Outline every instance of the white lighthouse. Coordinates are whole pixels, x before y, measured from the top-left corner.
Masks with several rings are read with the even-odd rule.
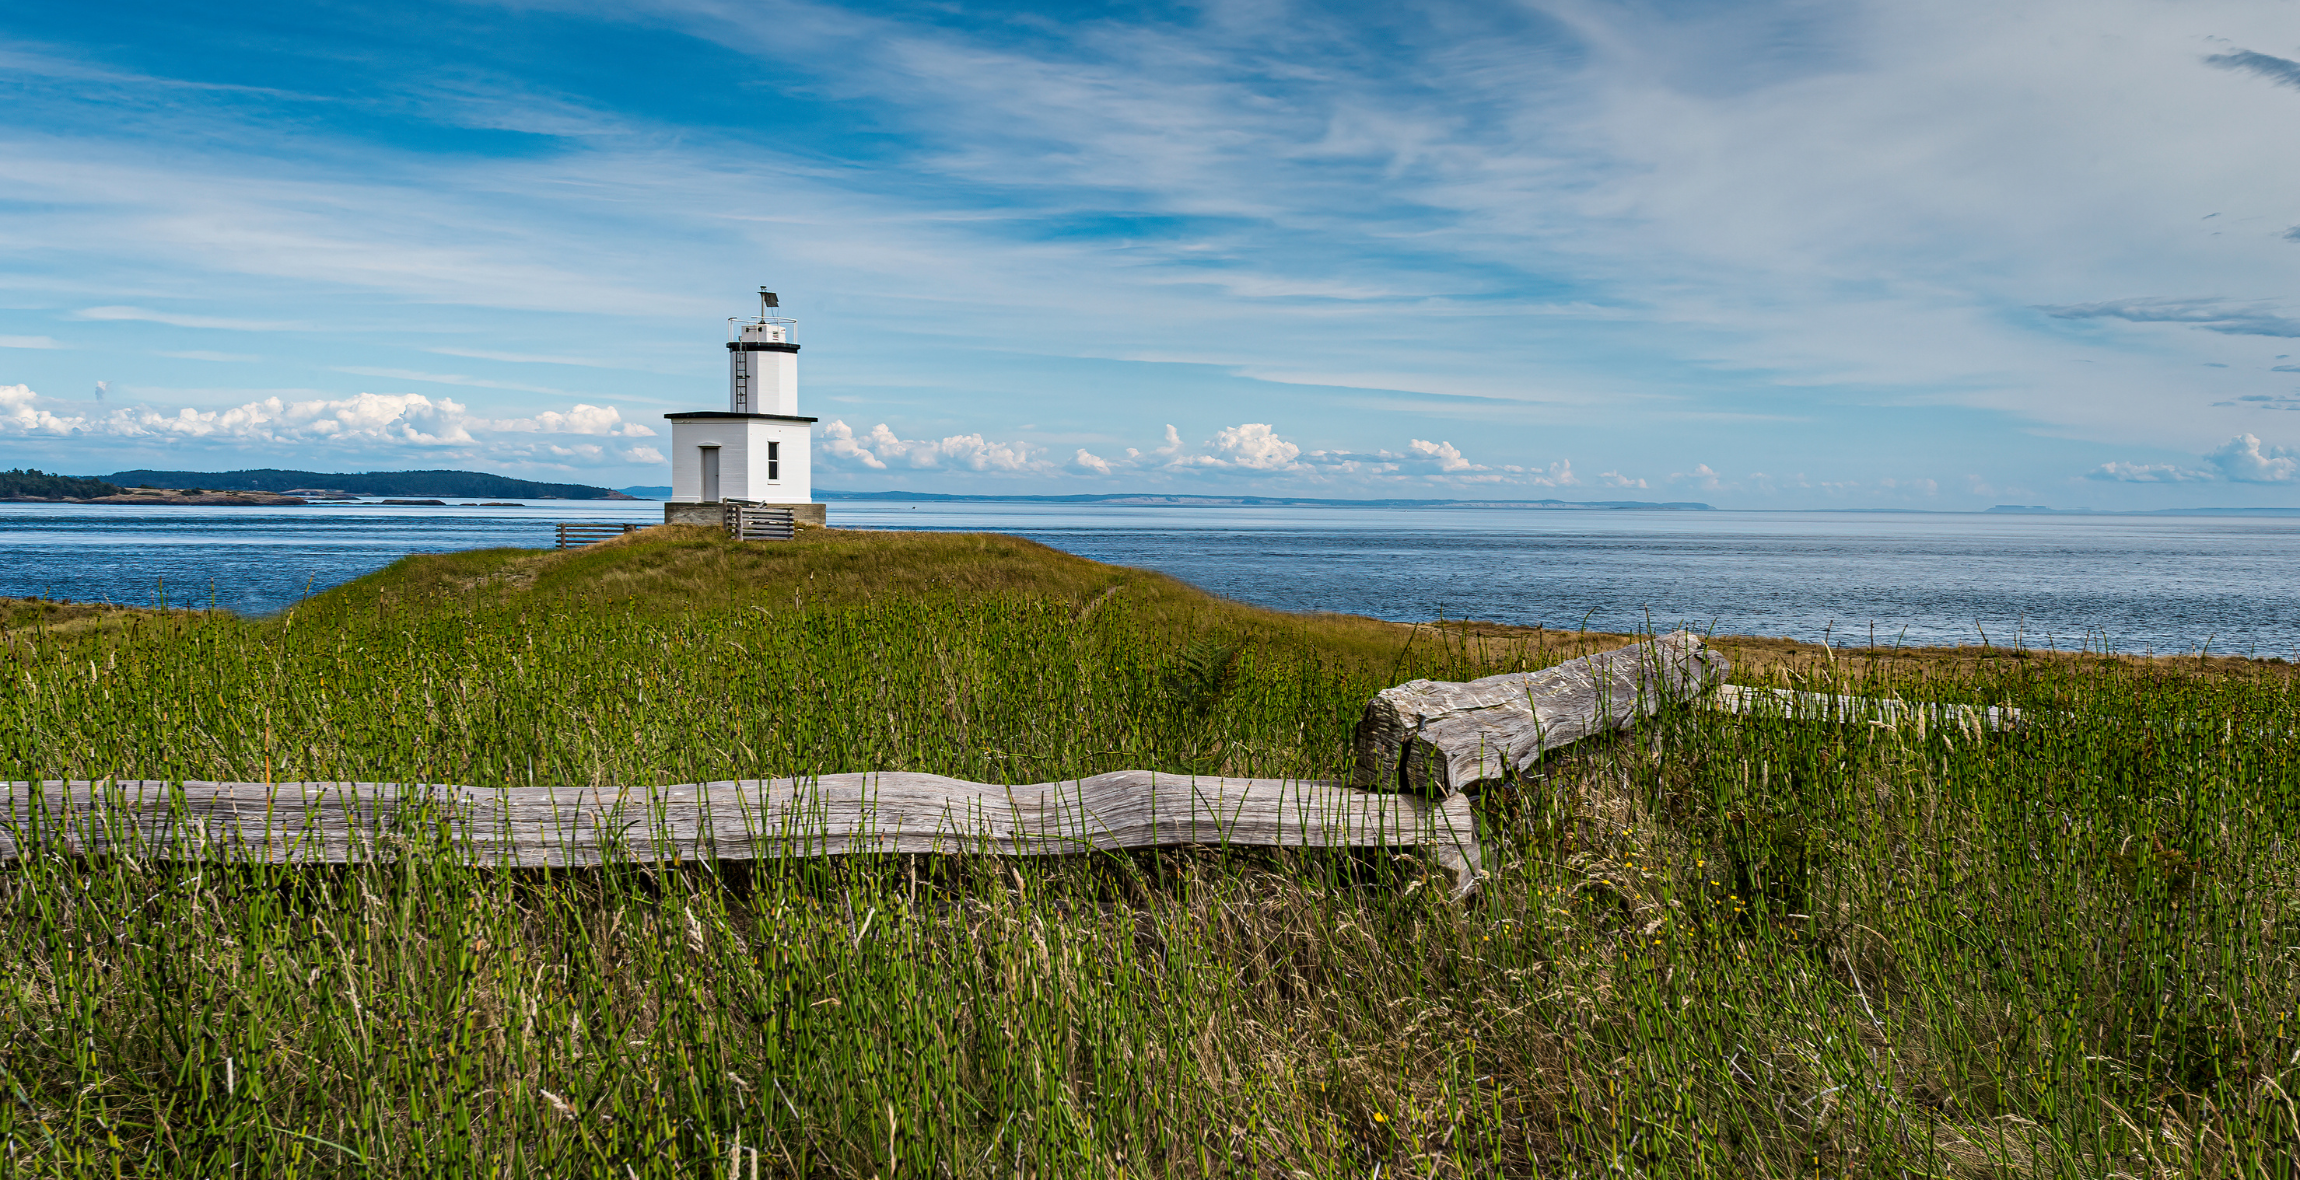
[[[795,321],[770,315],[780,304],[775,293],[761,289],[759,315],[729,319],[730,389],[727,409],[665,414],[672,425],[672,496],[665,506],[666,523],[719,524],[727,504],[789,508],[798,522],[822,525],[826,507],[811,500],[811,425],[818,419],[798,415]]]

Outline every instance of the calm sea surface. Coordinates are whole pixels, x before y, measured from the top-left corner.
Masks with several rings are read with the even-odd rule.
[[[2300,518],[1984,516],[1980,515],[1305,508],[1191,508],[832,503],[831,522],[841,527],[997,531],[1025,536],[1097,560],[1159,569],[1226,596],[1283,609],[1348,611],[1399,620],[1458,617],[1619,630],[1651,624],[1857,643],[1929,643],[1989,641],[2169,652],[2197,649],[2293,657],[2300,652]],[[658,503],[598,502],[512,508],[343,506],[274,509],[0,504],[0,594],[220,606],[263,614],[414,553],[498,546],[550,546],[554,521],[660,522]]]

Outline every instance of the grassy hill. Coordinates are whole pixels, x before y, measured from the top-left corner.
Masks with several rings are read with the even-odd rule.
[[[1,1132],[28,1174],[726,1175],[881,1176],[1882,1176],[2276,1175],[2300,1150],[2286,1095],[2300,1085],[2300,724],[2282,665],[2154,663],[1988,652],[1876,657],[1749,641],[1749,676],[1813,689],[2023,704],[2079,719],[2012,732],[1818,725],[1684,711],[1563,756],[1476,804],[1491,876],[1477,902],[1455,905],[1415,856],[1199,851],[1025,859],[919,857],[490,873],[430,855],[420,814],[393,828],[400,855],[340,870],[231,867],[133,856],[45,857],[0,871]],[[708,530],[662,528],[565,554],[507,550],[414,557],[267,619],[11,607],[0,655],[0,775],[636,784],[883,768],[1025,783],[1130,767],[1270,776],[1338,776],[1364,698],[1382,685],[1548,663],[1620,638],[1279,614],[1003,536],[818,532],[791,543],[739,546]]]
[[[355,610],[460,596],[516,605],[519,611],[579,610],[602,605],[660,617],[731,607],[765,612],[924,603],[974,603],[1013,598],[1095,613],[1115,601],[1131,617],[1182,636],[1221,634],[1314,644],[1330,658],[1393,664],[1414,628],[1355,615],[1294,613],[1259,608],[1214,596],[1162,573],[1096,563],[1026,539],[998,534],[809,530],[791,543],[769,545],[732,543],[716,528],[664,525],[583,549],[563,551],[489,550],[420,556],[330,591],[312,605],[313,611]],[[1493,660],[1524,647],[1538,663],[1555,661],[1544,652],[1614,647],[1631,637],[1499,628],[1470,641]],[[1461,634],[1423,644],[1462,646]]]

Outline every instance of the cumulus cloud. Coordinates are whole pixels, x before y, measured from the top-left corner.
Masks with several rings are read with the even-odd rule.
[[[2166,483],[2207,482],[2213,478],[2213,473],[2185,468],[2172,464],[2140,464],[2112,461],[2086,474],[2086,478],[2101,481],[2135,483]]]
[[[1205,457],[1213,465],[1234,467],[1257,471],[1280,471],[1294,469],[1302,450],[1299,446],[1280,437],[1270,424],[1245,423],[1217,431],[1212,441],[1213,453]]]
[[[991,442],[979,433],[949,436],[938,440],[904,440],[882,422],[859,436],[844,420],[833,420],[822,429],[820,453],[833,464],[882,471],[898,466],[919,469],[955,468],[980,472],[1046,472],[1054,469],[1054,465],[1033,455],[1033,448],[1026,442]]]
[[[2300,320],[2276,314],[2264,303],[2239,304],[2216,298],[2136,298],[2084,304],[2041,306],[2037,309],[2059,319],[2117,319],[2139,323],[2166,323],[2185,324],[2224,334],[2278,337],[2300,337]]]
[[[1601,485],[1607,487],[1644,489],[1648,487],[1647,481],[1641,478],[1632,478],[1615,471],[1608,471],[1600,474],[1598,478]]]
[[[1028,441],[994,442],[977,433],[936,439],[904,439],[883,422],[863,432],[838,419],[823,426],[817,451],[828,466],[855,471],[889,471],[899,469],[951,469],[1039,475],[1063,474],[1092,479],[1189,476],[1264,479],[1293,476],[1312,484],[1411,478],[1443,484],[1560,487],[1581,485],[1568,459],[1541,466],[1476,464],[1451,441],[1409,438],[1402,449],[1365,451],[1308,450],[1280,433],[1274,424],[1248,422],[1220,428],[1197,447],[1187,444],[1174,424],[1164,426],[1162,443],[1149,449],[1133,447],[1108,455],[1077,446],[1067,461],[1056,461]],[[1646,483],[1609,472],[1607,486],[1644,487]]]
[[[1451,441],[1410,438],[1403,451],[1378,450],[1373,452],[1313,451],[1302,456],[1305,465],[1328,473],[1362,475],[1400,475],[1438,478],[1443,482],[1467,484],[1521,484],[1546,487],[1577,485],[1580,481],[1571,470],[1570,460],[1561,460],[1545,467],[1510,464],[1490,465],[1473,462]]]
[[[1579,486],[1582,482],[1572,470],[1570,460],[1560,460],[1542,468],[1525,469],[1524,482],[1535,486],[1548,487],[1566,487]],[[1637,486],[1644,486],[1641,480]]]
[[[2289,448],[2265,446],[2257,436],[2247,433],[2233,438],[2226,444],[2203,456],[2223,477],[2235,482],[2260,483],[2292,482],[2300,468],[2300,454]]]
[[[1672,473],[1667,482],[1674,484],[1689,484],[1703,491],[1719,490],[1723,485],[1721,476],[1706,464],[1698,464],[1693,471]]]
[[[1408,445],[1408,454],[1417,459],[1434,464],[1439,471],[1448,473],[1475,469],[1482,470],[1469,462],[1458,448],[1448,441],[1434,443],[1419,439],[1410,439]]]
[[[467,408],[450,400],[433,401],[420,395],[357,394],[347,398],[290,401],[274,396],[215,411],[184,407],[170,411],[140,404],[91,414],[59,414],[37,404],[45,400],[24,384],[0,388],[0,421],[23,433],[139,440],[190,440],[226,443],[381,443],[423,446],[448,446],[474,443]]]
[[[0,428],[12,433],[64,435],[72,432],[81,420],[61,416],[38,406],[39,396],[26,385],[18,384],[11,386],[0,386]]]
[[[627,437],[654,437],[657,432],[641,424],[621,421],[619,409],[579,403],[566,412],[546,411],[529,418],[499,419],[487,423],[485,428],[496,431],[520,433],[565,433]]]
[[[42,397],[27,385],[0,386],[0,436],[101,439],[148,443],[228,446],[273,445],[319,445],[334,449],[428,449],[486,455],[491,458],[595,463],[611,461],[657,465],[665,460],[652,446],[615,446],[615,440],[652,437],[656,432],[640,424],[623,422],[616,408],[579,404],[566,411],[547,411],[528,418],[491,419],[474,415],[463,403],[413,394],[360,394],[339,398],[294,399],[272,396],[221,409],[167,408],[140,405],[88,410]],[[602,441],[559,441],[551,436],[588,436]]]
[[[2085,474],[2088,479],[2115,482],[2140,483],[2189,483],[2224,481],[2238,483],[2288,483],[2300,478],[2300,453],[2286,447],[2267,445],[2254,434],[2246,433],[2231,438],[2229,442],[2202,456],[2204,467],[2190,468],[2171,463],[2145,464],[2111,461]]]

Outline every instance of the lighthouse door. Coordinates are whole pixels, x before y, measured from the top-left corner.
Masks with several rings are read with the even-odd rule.
[[[703,446],[699,448],[701,453],[702,502],[714,503],[721,501],[720,458],[720,446]]]

